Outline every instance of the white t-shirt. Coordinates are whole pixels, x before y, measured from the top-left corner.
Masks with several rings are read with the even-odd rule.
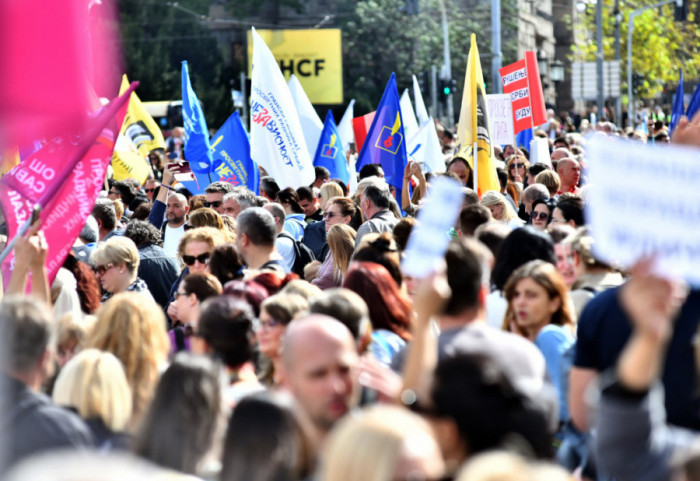
[[[167,256],[175,258],[179,257],[178,256],[178,248],[180,240],[185,233],[184,224],[177,228],[172,228],[166,225],[164,233],[163,248]]]

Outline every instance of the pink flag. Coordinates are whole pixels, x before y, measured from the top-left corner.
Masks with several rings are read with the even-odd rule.
[[[94,86],[99,94],[111,98],[117,93],[119,74],[111,70],[119,68],[118,55],[118,43],[109,38],[118,38],[118,24],[114,20],[113,0],[92,1],[86,0],[1,0],[0,5],[0,43],[3,47],[0,63],[0,145],[7,147],[27,145],[37,139],[50,138],[62,133],[80,131],[87,125],[89,108],[88,85]],[[114,88],[108,89],[108,81]]]
[[[125,93],[96,113],[91,120],[89,128],[79,135],[58,137],[51,140],[42,148],[23,161],[0,180],[0,204],[7,222],[8,238],[12,238],[29,217],[35,204],[42,205],[41,226],[48,243],[48,253],[46,263],[50,283],[53,280],[91,211],[97,196],[102,187],[107,167],[111,160],[115,142],[126,112],[129,96],[138,84],[134,83]],[[14,252],[2,264],[3,278],[7,284],[14,264]]]

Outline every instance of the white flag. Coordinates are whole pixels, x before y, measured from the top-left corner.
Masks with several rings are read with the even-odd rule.
[[[296,75],[292,74],[288,83],[288,85],[293,101],[299,116],[299,119],[310,158],[314,159],[323,128],[323,123],[311,103]]]
[[[299,117],[288,87],[273,55],[258,33],[253,28],[253,65],[251,85],[251,129],[250,133],[251,151],[251,158],[266,170],[268,174],[274,177],[281,188],[291,187],[295,189],[303,185],[310,185],[315,179],[314,169],[299,121]]]
[[[414,113],[409,94],[408,89],[405,89],[400,99],[400,106],[405,136],[409,139],[413,137],[418,130],[418,124]]]
[[[423,126],[430,119],[422,95],[419,84],[415,75],[413,75],[413,80],[414,100],[417,119],[420,126]]]
[[[446,168],[444,157],[438,136],[434,121],[429,116],[428,120],[409,141],[407,145],[409,159],[419,163],[424,172],[444,172]]]
[[[340,122],[337,127],[341,142],[345,153],[348,151],[350,144],[355,142],[354,132],[352,123],[354,115],[354,109],[355,99],[352,99],[345,111]]]

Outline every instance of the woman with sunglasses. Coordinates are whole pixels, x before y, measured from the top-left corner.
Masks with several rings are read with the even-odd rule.
[[[137,276],[140,259],[137,247],[131,239],[119,236],[115,236],[100,244],[91,255],[90,260],[95,269],[98,279],[105,294],[100,301],[105,302],[114,295],[123,292],[136,292],[152,297],[145,282]]]
[[[177,327],[169,331],[171,345],[170,356],[182,350],[190,350],[190,337],[197,329],[202,303],[207,299],[221,294],[223,289],[221,284],[215,276],[205,273],[191,273],[184,278],[175,294],[174,304],[176,304],[179,320],[183,327]]]
[[[288,325],[296,315],[309,309],[309,302],[298,294],[284,294],[280,293],[267,298],[261,305],[257,335],[259,350],[269,361],[267,367],[263,369],[260,379],[264,384],[271,385],[278,384],[277,374],[281,356],[280,351],[281,339]]]
[[[508,181],[515,183],[525,184],[525,179],[527,171],[529,167],[529,163],[525,157],[517,155],[513,155],[507,160],[506,169],[508,176]]]
[[[170,301],[166,308],[166,313],[174,325],[179,321],[177,305],[174,301],[182,280],[190,273],[209,273],[208,266],[209,257],[215,246],[225,244],[227,240],[223,232],[211,227],[202,227],[189,230],[183,235],[178,248],[178,254],[185,267],[178,278],[173,285],[170,292]]]
[[[530,217],[532,226],[537,229],[543,231],[547,229],[552,219],[552,215],[555,205],[555,201],[547,199],[538,199],[533,202],[532,209]]]

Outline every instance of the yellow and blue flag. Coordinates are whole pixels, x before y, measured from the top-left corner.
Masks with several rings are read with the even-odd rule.
[[[366,164],[375,163],[381,164],[387,183],[396,188],[396,196],[400,204],[404,168],[407,163],[407,157],[406,142],[395,75],[392,73],[377,109],[369,131],[360,152],[356,167],[358,171]]]
[[[324,125],[315,154],[313,165],[325,167],[329,170],[331,178],[336,178],[341,180],[347,185],[350,179],[347,162],[338,130],[331,111],[329,110],[325,119]]]
[[[235,111],[213,137],[211,143],[211,149],[213,160],[212,169],[215,180],[227,182],[235,186],[241,185],[246,187],[258,196],[259,190],[259,171],[258,166],[250,157],[250,139],[237,111]]]
[[[189,162],[191,170],[195,174],[196,181],[183,182],[186,188],[195,195],[204,193],[204,189],[214,180],[212,173],[212,166],[213,162],[208,130],[201,105],[192,87],[189,76],[187,61],[182,61],[182,110],[185,132],[185,158]]]

